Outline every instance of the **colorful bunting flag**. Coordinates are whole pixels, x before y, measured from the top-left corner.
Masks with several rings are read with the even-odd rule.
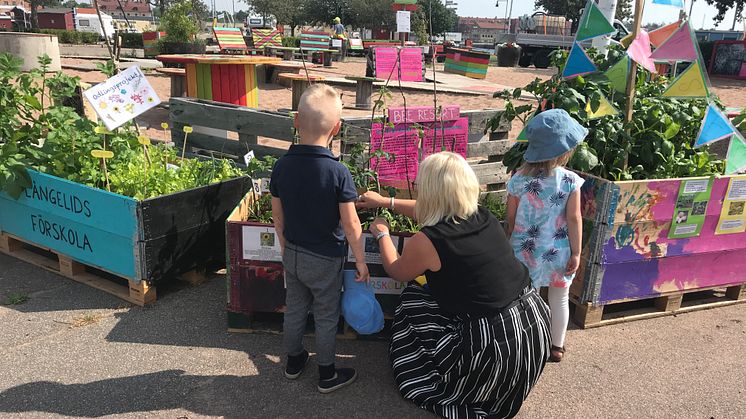
[[[652,4],[666,5],[673,6],[684,9],[684,0],[653,0]]]
[[[681,26],[679,21],[673,23],[659,28],[649,32],[649,38],[652,45],[657,48],[671,36]]]
[[[683,98],[691,98],[708,97],[708,92],[707,85],[699,62],[695,61],[681,74],[676,78],[673,81],[664,92],[662,96],[666,97]]]
[[[616,32],[613,26],[603,14],[593,0],[590,0],[580,24],[576,33],[576,41],[581,41]]]
[[[638,34],[627,50],[629,57],[636,62],[652,73],[656,73],[655,65],[650,56],[652,52],[651,50],[649,36],[645,30],[641,29]]]
[[[606,71],[604,74],[610,82],[613,89],[621,93],[626,93],[626,86],[631,64],[629,57],[625,55],[624,57]]]
[[[735,134],[731,140],[728,151],[725,170],[725,174],[728,175],[741,172],[746,171],[746,140],[739,134]]]
[[[596,72],[597,68],[584,50],[577,42],[574,42],[573,46],[570,52],[564,69],[562,73],[562,78],[571,78],[591,73]]]
[[[594,112],[592,111],[591,100],[587,100],[585,110],[590,120],[612,115],[617,115],[620,111],[604,96],[602,96],[600,102],[598,109]]]
[[[528,139],[526,135],[526,129],[524,124],[524,128],[521,130],[516,139],[516,142],[528,142]],[[528,120],[526,123],[527,126],[528,122]]]
[[[731,137],[733,134],[738,132],[725,115],[713,104],[709,104],[705,114],[704,120],[694,144],[694,148],[698,148],[705,145]]]
[[[670,61],[696,61],[698,58],[698,53],[694,43],[692,34],[689,23],[687,21],[651,54],[651,59]]]

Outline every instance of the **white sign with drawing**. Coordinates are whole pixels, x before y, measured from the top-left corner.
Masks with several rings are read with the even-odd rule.
[[[109,130],[115,129],[161,103],[156,93],[139,67],[134,66],[85,91],[84,95]]]
[[[282,262],[282,254],[280,244],[274,227],[254,226],[243,226],[242,231],[242,255],[244,260],[274,261],[278,262]]]

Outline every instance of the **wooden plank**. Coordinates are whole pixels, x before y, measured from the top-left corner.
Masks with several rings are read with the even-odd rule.
[[[206,101],[197,101],[186,98],[172,98],[170,105],[170,121],[233,131],[243,134],[248,134],[289,141],[293,141],[294,136],[292,120],[289,116],[221,103],[217,103]]]
[[[506,182],[510,179],[510,175],[506,171],[505,166],[500,162],[493,163],[487,163],[472,165],[472,167],[479,180],[480,184],[488,184],[502,183]]]
[[[467,157],[486,157],[500,155],[504,155],[512,146],[512,142],[508,140],[498,140],[496,141],[485,141],[474,143],[469,143],[468,146]]]

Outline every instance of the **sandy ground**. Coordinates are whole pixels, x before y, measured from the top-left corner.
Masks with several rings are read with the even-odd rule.
[[[217,277],[200,286],[159,291],[159,299],[152,307],[134,307],[107,294],[0,254],[0,303],[11,293],[22,293],[30,298],[25,304],[0,307],[0,417],[18,418],[81,417],[151,418],[418,418],[432,417],[399,396],[390,370],[387,341],[337,341],[338,364],[358,368],[359,380],[351,386],[330,395],[321,395],[315,389],[317,374],[313,356],[303,377],[291,383],[282,376],[281,336],[226,333],[225,279]],[[566,358],[561,364],[549,364],[517,417],[524,418],[740,418],[746,413],[744,353],[746,349],[746,304],[581,331],[572,325],[568,333]],[[313,352],[313,339],[307,339],[306,343]]]

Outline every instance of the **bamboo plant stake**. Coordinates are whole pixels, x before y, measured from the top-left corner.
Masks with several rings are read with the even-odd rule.
[[[144,199],[147,195],[148,168],[151,163],[148,151],[148,147],[151,143],[149,137],[140,135],[142,136],[138,136],[138,141],[143,147],[143,151],[145,159],[143,163],[144,165],[144,176],[143,195]]]
[[[625,113],[625,123],[631,123],[634,105],[637,74],[637,63],[633,62],[628,76],[626,90],[627,101]],[[632,36],[633,42],[637,37],[641,28],[641,23],[644,7],[644,0],[635,0],[635,16]],[[624,162],[623,169],[626,170],[628,165],[629,155],[629,150],[625,148]]]

